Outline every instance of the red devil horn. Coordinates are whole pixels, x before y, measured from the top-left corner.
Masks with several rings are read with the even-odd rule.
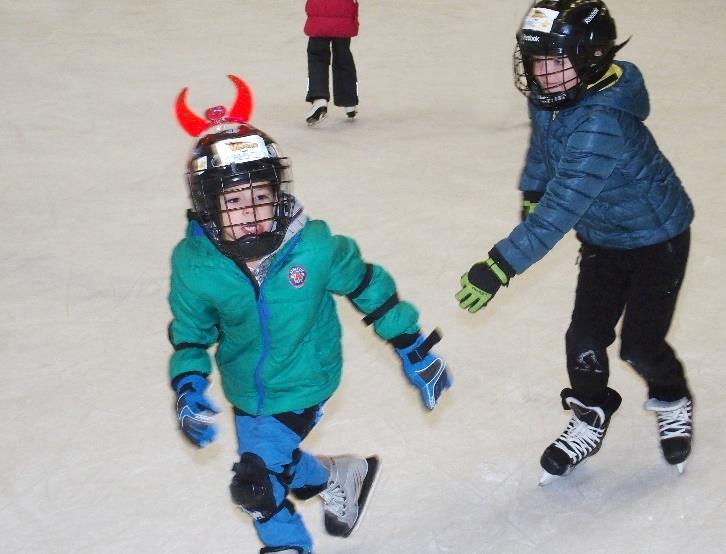
[[[186,87],[182,89],[177,98],[175,109],[177,119],[182,128],[190,135],[194,137],[199,135],[209,126],[209,122],[192,112],[187,105],[186,99],[187,89]]]
[[[253,99],[251,90],[243,80],[233,75],[228,75],[228,78],[233,82],[237,89],[237,97],[234,104],[230,109],[228,117],[233,120],[240,120],[244,122],[248,122],[252,113],[253,105]]]

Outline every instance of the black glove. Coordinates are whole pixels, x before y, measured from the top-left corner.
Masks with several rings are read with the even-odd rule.
[[[524,191],[522,194],[521,221],[524,221],[534,210],[537,206],[541,198],[544,194],[544,192],[532,191]]]
[[[474,264],[467,273],[462,276],[460,282],[462,288],[455,296],[461,308],[473,313],[487,305],[502,285],[507,286],[511,278],[515,275],[514,271],[495,249],[491,249],[490,257],[483,261]]]

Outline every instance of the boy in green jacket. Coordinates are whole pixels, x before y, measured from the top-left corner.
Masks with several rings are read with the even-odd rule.
[[[310,554],[313,542],[288,497],[289,492],[301,500],[319,494],[323,499],[326,530],[332,535],[348,537],[357,524],[377,473],[378,459],[353,456],[317,458],[301,450],[299,445],[322,416],[322,406],[341,382],[341,329],[332,294],[345,295],[364,316],[364,322],[397,351],[408,379],[421,390],[426,407],[433,409],[441,393],[452,384],[444,360],[429,350],[440,338],[435,330],[427,339],[419,331],[417,309],[397,297],[394,281],[382,267],[364,262],[353,239],[332,234],[324,221],[309,220],[291,191],[290,164],[270,137],[250,125],[222,119],[210,125],[196,143],[189,162],[188,181],[192,205],[186,237],[174,249],[169,300],[173,316],[168,335],[175,350],[170,361],[171,385],[177,395],[177,414],[181,432],[194,444],[202,448],[216,437],[212,416],[219,411],[206,393],[212,366],[206,349],[217,344],[215,358],[225,396],[233,406],[240,455],[229,490],[235,502],[252,517],[265,552]]]

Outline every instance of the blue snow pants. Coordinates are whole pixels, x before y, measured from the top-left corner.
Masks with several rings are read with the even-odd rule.
[[[239,447],[238,451],[243,460],[251,454],[259,457],[264,463],[266,476],[271,484],[274,501],[274,514],[268,518],[255,517],[254,526],[262,543],[268,547],[291,546],[301,547],[306,554],[312,551],[312,540],[300,516],[286,497],[291,490],[299,497],[309,497],[324,489],[328,479],[328,470],[312,455],[299,449],[301,441],[305,438],[322,416],[322,403],[307,409],[268,416],[255,416],[235,409],[235,424]]]

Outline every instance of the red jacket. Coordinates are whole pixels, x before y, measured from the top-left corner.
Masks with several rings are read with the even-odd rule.
[[[356,36],[359,28],[358,17],[358,0],[307,0],[306,5],[307,20],[304,29],[305,34],[310,37],[321,37],[348,38]]]

